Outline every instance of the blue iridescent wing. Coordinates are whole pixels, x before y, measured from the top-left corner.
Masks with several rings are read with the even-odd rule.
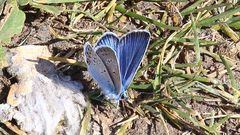
[[[118,61],[114,50],[107,46],[101,45],[103,46],[100,46],[96,47],[95,51],[99,57],[100,57],[104,64],[107,69],[108,72],[114,85],[115,89],[118,93],[119,94],[120,94],[121,84],[120,71],[119,67],[119,63]]]
[[[97,42],[96,46],[102,46],[102,45],[111,47],[114,51],[115,50],[116,53],[117,51],[117,45],[119,41],[119,39],[115,33],[110,32],[106,32],[106,34],[105,32],[101,38],[100,36],[100,38]]]
[[[105,45],[110,47],[114,50],[115,50],[120,67],[120,77],[122,81],[122,85],[123,85],[120,93],[124,92],[128,87],[133,79],[140,64],[143,57],[148,46],[150,37],[150,33],[148,31],[144,30],[135,30],[131,32],[130,32],[125,35],[120,39],[119,39],[115,33],[110,32],[106,32],[98,41],[96,45],[97,46],[101,46]]]
[[[88,70],[91,76],[96,80],[98,84],[101,88],[105,96],[110,99],[118,99],[118,93],[115,89],[114,83],[111,78],[111,77],[108,72],[108,70],[101,58],[99,57],[95,51],[88,42],[84,46],[84,58],[88,68]]]
[[[123,87],[122,91],[123,90],[126,90],[132,81],[142,60],[145,53],[147,49],[149,42],[150,38],[150,34],[148,31],[142,30],[135,30],[133,31],[128,33],[121,38],[118,45],[118,54],[120,66],[120,70]]]

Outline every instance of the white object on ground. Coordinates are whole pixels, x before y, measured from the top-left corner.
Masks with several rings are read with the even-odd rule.
[[[81,125],[82,111],[86,103],[84,97],[80,90],[84,88],[81,83],[75,81],[71,81],[70,78],[59,74],[56,70],[54,66],[51,62],[43,60],[39,60],[36,58],[43,56],[49,57],[51,55],[46,46],[41,46],[27,45],[11,49],[7,52],[8,58],[10,64],[8,70],[12,75],[16,76],[19,82],[11,86],[10,90],[6,104],[0,104],[0,121],[2,122],[14,119],[16,120],[21,129],[29,134],[37,134],[52,135],[57,133],[63,134],[67,134],[72,135],[79,134]],[[62,124],[58,124],[61,120]]]

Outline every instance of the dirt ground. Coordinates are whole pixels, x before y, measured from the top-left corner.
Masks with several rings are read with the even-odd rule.
[[[54,38],[54,37],[49,30],[50,26],[62,35],[66,35],[69,31],[62,25],[67,22],[67,18],[64,14],[57,17],[31,9],[27,7],[25,10],[27,16],[23,32],[19,35],[15,36],[9,48],[13,48],[19,45],[44,45],[48,46],[54,57],[55,56],[70,56],[70,58],[78,60],[79,62],[83,62],[83,57],[82,53],[83,49],[83,44],[92,36],[89,35],[78,37],[73,40],[62,40]],[[132,109],[128,109],[129,102],[121,102],[119,107],[107,106],[103,102],[99,102],[95,100],[92,100],[92,120],[89,134],[100,133],[105,135],[110,134],[115,134],[119,127],[115,124],[129,118],[129,117],[134,114]],[[167,134],[166,129],[167,128],[170,135],[179,134],[191,134],[191,130],[187,127],[181,129],[172,123],[171,120],[167,120],[165,128],[163,122],[158,120],[152,119],[153,115],[148,118],[139,116],[131,124],[126,134],[131,135],[163,135]],[[92,90],[97,89],[97,84],[93,82],[90,76],[86,70],[86,68],[58,63],[56,65],[65,75],[69,75],[74,80],[82,82],[85,87],[83,91],[86,96],[93,92]],[[239,114],[240,110],[232,108],[219,101],[200,102],[189,100],[187,104],[200,114],[211,112],[222,112],[218,106],[223,106],[226,112],[232,111]],[[8,79],[11,75],[7,74],[6,70],[2,70],[3,77],[0,78],[0,103],[6,102],[5,101],[10,85],[15,82],[14,78]],[[221,127],[222,134],[229,134],[235,135],[240,134],[240,124],[239,120],[231,119]],[[213,49],[235,60],[239,60],[239,52],[233,51],[238,45],[233,46],[229,46],[230,41]],[[213,71],[222,64],[217,63],[210,57],[204,55],[203,60],[204,68],[209,69]],[[99,24],[93,23],[86,19],[82,19],[78,24],[77,28],[92,29],[99,27]],[[138,28],[138,22],[128,23],[123,25],[129,29],[133,29]],[[139,6],[139,8],[144,7],[144,11],[148,9],[152,6],[145,3]],[[207,30],[203,33],[203,37],[207,34],[214,35],[212,30]],[[236,70],[235,75],[240,82],[239,72]],[[218,78],[223,81],[228,77],[222,76]],[[124,24],[120,23],[117,25],[121,26]],[[152,17],[158,18],[158,15]],[[184,58],[186,54],[182,54]],[[1,123],[0,126],[4,126]]]

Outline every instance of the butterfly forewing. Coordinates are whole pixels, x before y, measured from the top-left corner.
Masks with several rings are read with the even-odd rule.
[[[96,45],[97,46],[103,46],[101,45],[105,46],[109,46],[110,47],[115,51],[117,50],[117,45],[119,41],[119,39],[115,33],[110,32],[106,32],[98,41]]]
[[[140,64],[142,60],[148,46],[150,37],[150,33],[146,31],[142,30],[138,30],[129,33],[121,38],[118,45],[118,50],[119,50],[118,54],[120,66],[120,70],[123,86],[126,90],[130,84],[133,79]]]
[[[108,72],[108,70],[105,65],[101,59],[96,53],[93,49],[90,44],[86,43],[84,46],[84,51],[85,61],[87,64],[89,73],[90,73],[93,78],[97,81],[99,85],[102,89],[105,95],[117,95],[114,84]],[[116,98],[114,97],[108,97],[111,98]]]
[[[111,77],[111,81],[112,80],[115,87],[115,89],[118,93],[119,94],[121,87],[121,82],[120,73],[119,64],[114,50],[107,46],[100,46],[96,48],[96,52],[97,54],[102,60],[105,66],[106,67],[110,77]]]

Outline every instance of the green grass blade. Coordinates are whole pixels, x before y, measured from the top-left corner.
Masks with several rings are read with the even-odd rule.
[[[18,4],[21,6],[27,6],[25,5],[29,4],[30,0],[18,0]]]
[[[228,23],[230,27],[234,27],[232,28],[237,29],[239,30],[240,28],[240,16],[236,16],[238,17],[233,17],[229,19],[226,23]]]
[[[180,29],[178,27],[174,27],[174,26],[167,25],[163,23],[149,18],[135,13],[127,10],[128,9],[125,9],[123,5],[117,5],[116,8],[116,10],[125,15],[133,18],[138,19],[145,22],[150,23],[155,25],[161,29],[163,28],[165,29],[176,30]]]
[[[218,80],[214,78],[203,77],[201,76],[195,75],[185,74],[181,72],[173,70],[169,67],[165,65],[161,66],[163,67],[163,69],[167,71],[170,75],[179,77],[195,81],[203,82],[208,83],[212,83],[216,84],[214,83],[219,83],[219,80]]]
[[[0,68],[4,67],[6,62],[5,56],[4,49],[1,45],[0,48]]]
[[[33,2],[31,2],[30,5],[36,8],[41,9],[47,12],[55,15],[59,15],[60,13],[64,11],[65,10],[59,7],[48,5],[41,4]]]
[[[8,0],[7,5],[12,8],[9,9],[11,9],[8,14],[6,18],[5,18],[0,21],[2,22],[0,28],[0,43],[2,44],[6,44],[10,42],[12,37],[16,34],[19,34],[21,32],[24,25],[24,22],[26,17],[24,12],[20,10],[19,9],[17,4],[16,1],[12,0],[14,1],[9,1]]]
[[[134,89],[147,90],[152,89],[152,84],[132,84],[131,83],[130,88]]]
[[[213,132],[211,133],[218,134],[222,131],[220,131],[220,127],[226,122],[227,122],[230,117],[228,116],[225,117],[221,119],[217,122],[213,124],[214,125],[210,128],[210,132],[211,131]]]
[[[225,17],[230,17],[234,14],[238,12],[240,12],[240,6],[237,6],[233,8],[220,14],[213,16],[209,18],[204,19],[198,22],[197,25],[197,26],[201,27],[204,26],[210,26],[216,23],[216,21],[221,19]]]
[[[140,1],[153,2],[166,2],[166,0],[142,0]],[[188,2],[188,0],[168,0],[168,2]]]
[[[237,22],[230,23],[229,26],[239,30],[240,28],[240,21],[235,21]],[[240,20],[240,19],[239,18],[239,20]]]
[[[191,38],[184,38],[178,37],[174,37],[172,41],[180,43],[183,43],[178,45],[180,45],[188,47],[194,47],[194,44],[192,42],[195,40]],[[209,46],[213,46],[217,45],[222,44],[222,43],[214,41],[199,39],[198,38],[199,44],[200,47]]]
[[[216,8],[221,8],[222,7],[232,5],[229,3],[218,3],[220,4],[216,4],[212,5],[197,9],[193,10],[190,12],[190,11],[183,14],[182,15],[184,16],[192,13],[196,13],[201,12],[207,10],[208,11],[212,10]]]
[[[201,89],[205,90],[210,93],[217,96],[221,97],[221,94],[219,93],[220,92],[210,86],[206,85],[203,83],[197,82],[196,85],[197,83],[196,87],[200,87]]]
[[[229,77],[232,87],[236,89],[237,91],[239,89],[239,85],[236,80],[233,74],[233,72],[232,72],[228,63],[222,55],[219,55],[223,63],[227,70],[227,72],[229,76]]]
[[[200,47],[198,37],[197,29],[195,21],[191,13],[192,27],[192,29],[194,33],[194,42],[195,48],[194,46],[195,51],[196,63],[194,64],[199,65],[202,63],[201,58],[200,51]]]
[[[45,4],[58,3],[68,3],[81,2],[90,2],[94,0],[34,0],[34,2]]]
[[[206,0],[199,0],[189,6],[185,9],[181,11],[181,15],[184,16],[193,12],[196,8],[197,7]]]

